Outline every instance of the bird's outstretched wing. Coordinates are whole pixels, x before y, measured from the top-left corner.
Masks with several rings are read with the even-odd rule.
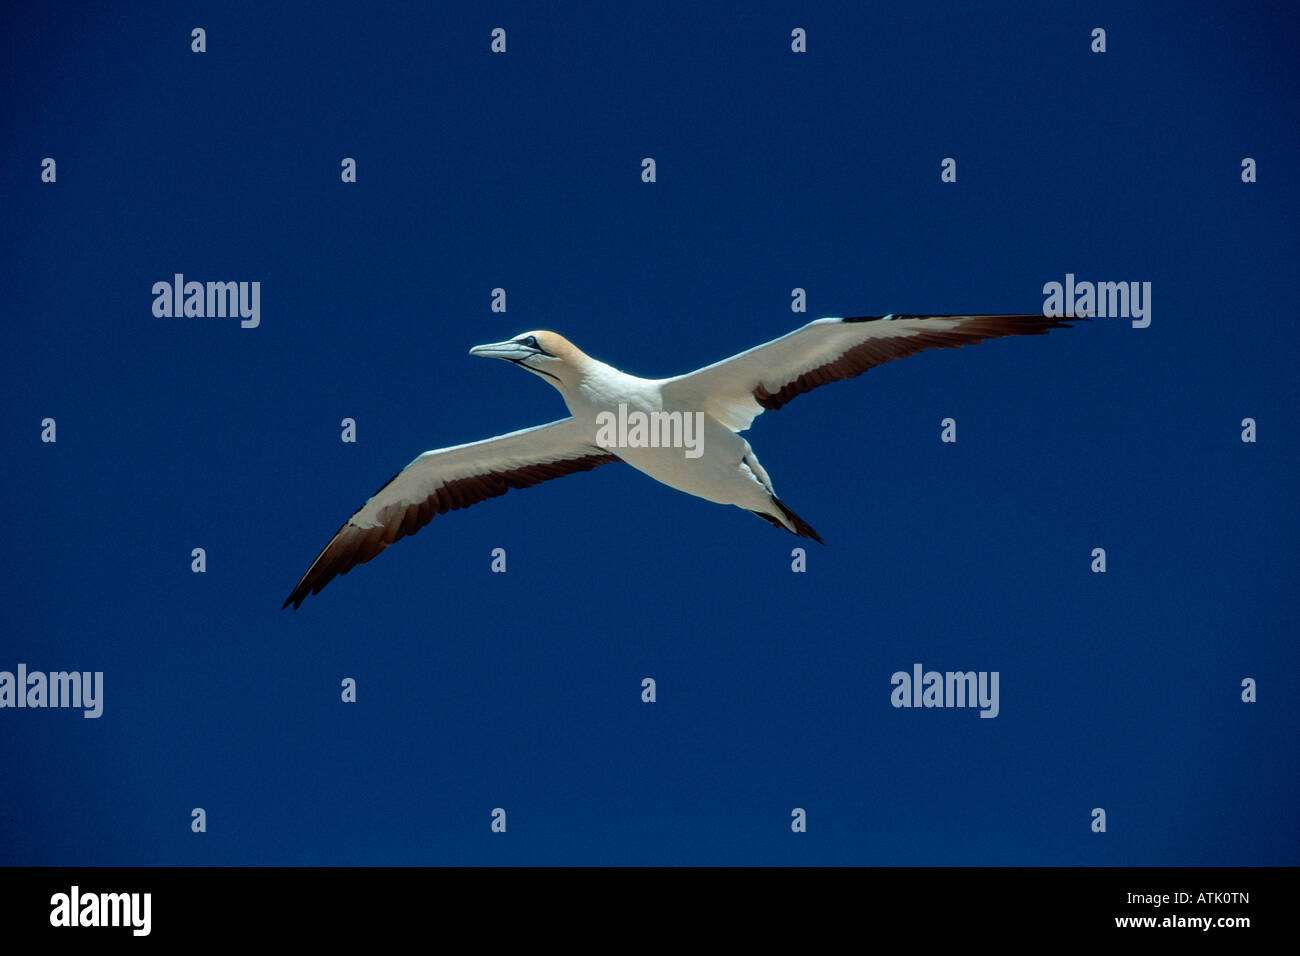
[[[688,374],[669,379],[662,388],[675,407],[703,410],[734,431],[745,431],[763,410],[780,408],[796,396],[833,381],[854,377],[873,367],[930,348],[960,347],[994,337],[1039,334],[1086,319],[1073,317],[1051,318],[1038,315],[960,315],[932,316],[894,315],[818,319],[784,336]]]
[[[318,593],[332,578],[370,560],[397,539],[415,533],[438,514],[474,505],[481,501],[565,475],[588,470],[619,459],[593,444],[571,417],[559,421],[468,444],[425,452],[385,484],[341,527],[294,588],[282,606],[298,608],[308,595]]]

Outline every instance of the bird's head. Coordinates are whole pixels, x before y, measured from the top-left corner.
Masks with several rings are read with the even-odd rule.
[[[558,333],[547,331],[533,331],[520,334],[510,340],[492,344],[479,345],[471,349],[469,354],[506,360],[542,377],[558,388],[564,385],[573,383],[577,376],[582,360],[586,358],[584,354]]]

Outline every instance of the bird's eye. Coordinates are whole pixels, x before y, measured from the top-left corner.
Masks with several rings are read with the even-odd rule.
[[[524,340],[524,344],[530,347],[534,347],[534,348],[538,346],[537,340],[535,336],[530,335]]]

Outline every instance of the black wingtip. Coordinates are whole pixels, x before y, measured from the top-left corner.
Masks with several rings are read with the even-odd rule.
[[[814,540],[825,547],[825,542],[810,525],[791,510],[778,498],[772,496],[771,500],[782,512],[787,519],[794,525],[796,535]]]

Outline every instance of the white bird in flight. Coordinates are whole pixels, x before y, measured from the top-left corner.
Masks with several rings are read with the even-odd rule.
[[[552,479],[621,460],[666,485],[713,502],[738,506],[796,535],[822,542],[819,534],[782,502],[742,432],[765,410],[780,408],[797,395],[929,348],[959,347],[995,337],[1040,334],[1085,318],[1024,315],[894,315],[818,319],[782,337],[690,373],[666,379],[640,379],[590,357],[556,332],[534,330],[508,341],[472,348],[469,354],[504,359],[543,378],[561,393],[571,417],[477,442],[424,452],[396,475],[345,522],[298,582],[282,606],[299,607],[307,595],[319,593],[332,578],[370,560],[399,538],[415,533],[435,516]],[[699,423],[694,457],[678,443],[645,444],[645,434],[622,428],[616,442],[612,422],[636,421],[636,413],[660,426],[663,434]]]

